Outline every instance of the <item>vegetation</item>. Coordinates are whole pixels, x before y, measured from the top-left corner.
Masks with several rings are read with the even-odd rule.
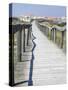
[[[60,24],[56,24],[61,27],[62,27],[66,25],[66,23],[62,23]]]

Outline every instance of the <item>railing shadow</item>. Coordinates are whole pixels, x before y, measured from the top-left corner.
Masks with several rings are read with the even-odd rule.
[[[36,46],[35,41],[34,43],[34,39],[36,39],[36,38],[32,33],[33,39],[32,41],[34,46],[33,45],[32,52],[32,58],[30,64],[30,68],[29,77],[28,86],[32,86],[33,84],[32,76],[33,74],[33,65],[34,57],[34,53],[33,52]]]

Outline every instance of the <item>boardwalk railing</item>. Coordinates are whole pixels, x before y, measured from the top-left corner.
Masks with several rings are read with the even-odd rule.
[[[23,60],[24,59],[24,61],[27,57],[24,58],[23,56],[23,55],[26,51],[26,46],[27,48],[30,47],[32,41],[31,37],[32,31],[32,25],[30,24],[19,24],[21,23],[17,24],[9,25],[9,85],[12,86],[13,86],[20,83],[20,84],[24,82],[23,81],[21,82],[15,83],[15,75],[14,77],[15,70],[15,66],[17,63],[18,62],[22,62]],[[28,52],[32,49],[30,48],[31,49],[26,52]]]
[[[62,27],[55,25],[54,24],[51,28],[49,25],[45,24],[44,24],[37,22],[37,25],[38,27],[43,33],[44,34],[48,37],[48,39],[53,41],[55,43],[61,48],[62,48],[65,53],[66,53],[66,25]]]

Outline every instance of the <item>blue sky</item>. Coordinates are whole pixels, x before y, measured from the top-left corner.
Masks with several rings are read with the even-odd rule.
[[[66,7],[64,6],[60,6],[50,5],[46,5],[32,4],[25,4],[19,3],[15,3],[13,4],[12,5],[12,15],[13,17],[18,16],[31,14],[35,16],[44,16],[57,17],[61,17],[66,16]],[[10,16],[11,16],[11,15],[10,14]]]

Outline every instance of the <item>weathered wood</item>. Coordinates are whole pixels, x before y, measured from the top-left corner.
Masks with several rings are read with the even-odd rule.
[[[22,55],[22,30],[20,30],[20,61],[22,61],[22,57],[21,59]]]
[[[23,37],[24,41],[23,42],[23,52],[25,52],[25,27],[24,29],[24,33]]]
[[[61,48],[63,48],[63,44],[64,38],[64,32],[63,30],[62,35],[61,46]]]
[[[57,47],[54,43],[49,41],[46,37],[47,36],[43,36],[45,35],[38,29],[36,24],[33,22],[33,33],[36,38],[37,39],[33,41],[36,43],[36,47],[34,53],[35,56],[33,68],[33,85],[37,85],[35,86],[40,85],[46,85],[50,84],[48,85],[57,84],[57,83],[60,84],[66,83],[66,72],[65,74],[66,70],[66,63],[65,65],[66,61],[66,57],[65,55],[60,48]]]

